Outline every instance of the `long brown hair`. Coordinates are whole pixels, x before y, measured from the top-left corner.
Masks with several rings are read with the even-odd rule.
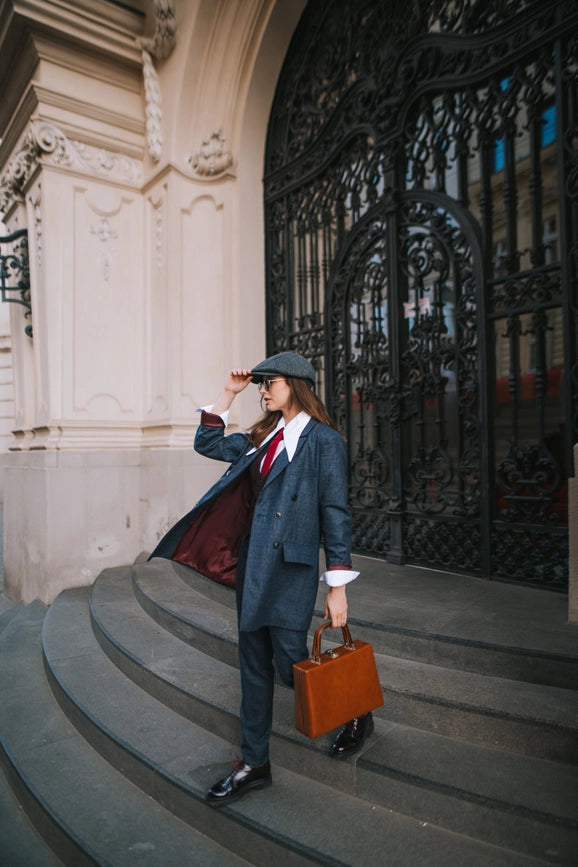
[[[304,411],[315,420],[336,429],[336,425],[329,415],[323,403],[314,393],[304,379],[285,377],[291,391],[290,406],[296,405],[299,411]],[[266,411],[249,430],[250,442],[257,449],[271,431],[275,428],[282,415],[281,411],[270,412]]]

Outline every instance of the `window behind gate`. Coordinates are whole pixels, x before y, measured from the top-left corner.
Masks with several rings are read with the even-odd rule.
[[[293,347],[314,362],[319,390],[347,439],[355,550],[393,560],[562,588],[567,584],[567,477],[573,475],[572,446],[578,439],[578,368],[576,362],[578,235],[578,8],[574,0],[487,0],[358,0],[311,0],[295,33],[276,92],[268,134],[265,174],[268,342],[271,353]]]

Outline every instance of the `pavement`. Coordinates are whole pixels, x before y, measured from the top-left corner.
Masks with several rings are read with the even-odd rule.
[[[353,566],[360,571],[360,575],[348,588],[349,617],[350,625],[360,620],[401,632],[425,634],[432,638],[441,636],[474,644],[492,645],[573,657],[578,657],[578,625],[568,623],[568,597],[563,593],[406,565],[401,566],[368,557],[353,555]]]
[[[3,540],[4,536],[3,527],[3,511],[2,504],[0,504],[0,616],[14,605],[14,603],[4,595],[4,579],[3,556]]]

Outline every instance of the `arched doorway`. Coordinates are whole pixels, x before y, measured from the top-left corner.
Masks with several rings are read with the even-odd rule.
[[[348,442],[355,550],[392,559],[563,589],[567,581],[567,476],[572,474],[571,449],[578,438],[576,340],[577,185],[578,157],[575,140],[578,70],[578,9],[564,0],[547,4],[518,0],[480,4],[474,0],[403,2],[328,0],[307,5],[282,69],[269,125],[265,172],[268,332],[269,350],[298,349],[316,364],[321,389]]]

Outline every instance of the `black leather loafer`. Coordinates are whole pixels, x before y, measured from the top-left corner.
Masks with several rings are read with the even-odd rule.
[[[255,767],[240,762],[233,770],[229,776],[217,782],[207,793],[207,800],[210,804],[218,806],[233,802],[244,795],[248,790],[272,785],[272,779],[270,763]]]
[[[330,755],[337,757],[347,757],[357,752],[364,744],[367,738],[374,730],[373,714],[371,712],[363,716],[355,718],[348,722],[340,732],[330,749]]]

